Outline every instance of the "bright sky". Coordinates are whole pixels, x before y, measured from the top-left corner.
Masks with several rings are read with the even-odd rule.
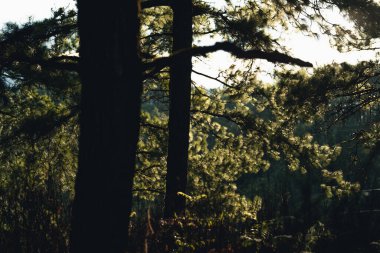
[[[358,63],[356,62],[372,59],[376,56],[376,51],[354,51],[345,53],[341,53],[337,50],[331,47],[327,36],[322,36],[318,39],[306,36],[299,33],[293,33],[290,35],[283,34],[284,43],[290,50],[290,55],[312,63],[316,67],[325,65],[334,62],[338,63],[345,62],[353,64]],[[219,69],[226,69],[235,62],[231,58],[228,53],[219,52],[211,55],[212,61],[197,61],[197,65],[194,66],[196,71],[206,73],[211,76],[215,77],[219,74]],[[220,86],[220,84],[198,75],[194,75],[193,78],[198,83],[207,83],[206,86],[212,88]],[[265,61],[260,61],[260,66],[264,69],[273,69],[273,65]],[[270,82],[274,79],[269,75],[262,74],[258,77],[265,82]]]
[[[287,34],[283,35],[284,42],[291,50],[291,55],[313,63],[316,67],[333,62],[341,62],[346,61],[351,63],[355,63],[361,60],[367,60],[374,57],[375,52],[360,52],[340,53],[336,50],[330,47],[328,38],[323,36],[319,39],[307,37],[299,33]],[[0,0],[0,28],[8,21],[20,23],[26,22],[30,16],[35,20],[39,20],[51,16],[51,8],[55,9],[61,7],[75,8],[75,4],[74,0]],[[222,52],[212,54],[212,59],[202,63],[197,61],[194,67],[197,71],[205,73],[211,76],[217,76],[219,69],[228,68],[233,62],[229,55]],[[197,82],[211,88],[219,86],[217,82],[210,82],[210,80],[193,74],[193,79]],[[335,12],[329,15],[330,21],[337,22],[345,22],[343,18]],[[263,77],[264,81],[270,81],[270,78]]]
[[[2,27],[4,23],[11,21],[12,22],[22,23],[27,22],[29,17],[33,17],[34,20],[39,20],[51,16],[51,8],[56,9],[60,7],[75,7],[75,2],[72,0],[0,0],[0,26]]]
[[[277,35],[285,46],[290,50],[290,55],[312,63],[316,67],[325,65],[334,62],[338,63],[345,62],[353,64],[366,60],[373,59],[380,50],[374,51],[356,51],[341,53],[330,45],[328,35],[322,35],[318,38],[309,37],[295,30],[291,30]],[[197,61],[195,68],[198,72],[202,72],[214,77],[218,76],[219,69],[226,69],[232,64],[238,65],[231,58],[229,54],[220,52],[212,55],[212,61],[203,62]],[[354,26],[349,22],[336,10],[325,11],[323,14],[329,22],[343,25],[347,28],[351,28]],[[212,88],[221,86],[217,81],[211,81],[207,78],[194,74],[193,79],[198,83],[202,83],[207,87]],[[259,62],[260,67],[265,71],[271,72],[274,65],[263,60]],[[273,81],[273,77],[270,73],[268,74],[263,73],[258,77],[263,81],[269,83]],[[211,43],[199,42],[196,44],[213,44]],[[308,73],[312,73],[312,69],[308,69]],[[210,0],[211,1],[217,3],[217,0]],[[242,0],[233,0],[237,2]],[[376,46],[380,46],[379,42]]]

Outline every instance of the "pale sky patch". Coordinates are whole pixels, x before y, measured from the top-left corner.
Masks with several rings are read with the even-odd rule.
[[[52,13],[51,9],[55,9],[63,7],[75,8],[75,2],[72,0],[0,0],[0,28],[7,22],[15,22],[19,24],[24,23],[28,21],[29,17],[32,17],[32,20],[41,20],[45,18],[50,17]]]

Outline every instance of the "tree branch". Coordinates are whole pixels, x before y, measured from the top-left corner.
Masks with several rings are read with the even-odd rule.
[[[173,1],[171,0],[147,0],[141,2],[141,9],[145,9],[150,8],[163,6],[172,7]],[[210,9],[206,7],[201,5],[193,5],[193,9],[192,11],[193,16],[197,16],[206,14],[209,10]]]
[[[152,192],[162,194],[166,193],[165,192],[164,190],[156,189],[139,188],[138,188],[135,188],[131,190],[134,192]]]
[[[246,51],[240,48],[234,44],[230,42],[218,42],[211,46],[197,47],[182,50],[175,52],[172,56],[159,58],[151,62],[145,64],[145,69],[152,69],[150,73],[157,73],[162,69],[175,63],[179,58],[193,56],[205,56],[209,53],[215,52],[221,50],[229,53],[237,58],[242,59],[263,59],[273,63],[279,63],[290,64],[299,66],[304,67],[312,67],[314,66],[310,63],[302,60],[277,51],[267,52],[255,49]]]
[[[234,88],[234,87],[230,85],[225,82],[224,82],[219,79],[215,77],[210,76],[206,74],[196,71],[193,68],[192,72],[196,74],[207,78],[218,82],[223,85],[230,88]]]
[[[58,61],[54,59],[41,59],[30,57],[28,57],[24,56],[26,57],[21,57],[14,59],[14,61],[18,61],[29,64],[37,64],[44,68],[59,70],[72,71],[79,72],[79,64],[75,62],[66,62]]]
[[[164,6],[169,6],[169,8],[172,4],[172,1],[170,0],[146,0],[141,2],[141,8],[143,9],[155,7]]]

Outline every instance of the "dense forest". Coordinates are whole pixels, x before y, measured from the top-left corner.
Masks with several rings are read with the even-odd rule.
[[[77,0],[76,10],[62,8],[53,10],[50,18],[21,24],[7,23],[0,33],[0,252],[31,253],[141,252],[146,253],[173,252],[260,252],[264,253],[279,252],[380,252],[380,100],[380,65],[378,57],[380,36],[380,4],[373,0],[141,0],[100,2]],[[317,67],[299,56],[295,58],[278,33],[296,31],[312,37],[329,36],[331,46],[342,52],[357,51],[374,51],[378,56],[356,64],[333,63]],[[206,69],[194,68],[199,61],[217,64],[212,57],[216,51],[228,53],[234,63],[215,76]],[[345,16],[350,26],[329,21],[329,12]],[[194,82],[194,75],[218,83],[218,88],[207,88],[207,83]],[[272,73],[272,82],[262,81],[262,72]]]

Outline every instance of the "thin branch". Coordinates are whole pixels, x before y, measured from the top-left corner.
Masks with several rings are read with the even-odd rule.
[[[214,80],[220,83],[225,86],[229,87],[230,88],[235,88],[233,87],[225,82],[224,82],[219,79],[215,77],[212,77],[206,74],[196,71],[193,68],[192,72],[198,75],[200,75],[212,80]]]
[[[168,129],[166,128],[158,125],[150,124],[152,123],[142,122],[140,125],[143,127],[147,127],[159,130],[165,131]]]
[[[136,192],[145,192],[143,191],[148,192],[153,192],[161,194],[163,194],[166,192],[163,190],[151,189],[135,188],[131,191]]]
[[[170,32],[168,33],[163,32],[165,33],[158,33],[150,34],[139,38],[141,39],[145,39],[157,37],[167,36],[171,36],[174,34]]]
[[[71,55],[59,55],[61,56],[53,57],[49,60],[57,61],[66,60],[70,61],[79,62],[79,58],[80,60],[79,56]]]
[[[143,9],[162,6],[167,6],[171,7],[172,3],[172,1],[170,0],[146,0],[141,2],[141,8]]]
[[[34,57],[30,57],[22,54],[16,53],[12,55],[11,55],[7,58],[5,62],[0,62],[0,65],[5,66],[9,65],[15,62],[19,62],[29,64],[37,64],[43,67],[51,69],[74,71],[79,72],[79,66],[78,62],[74,62],[74,61],[78,61],[79,57],[73,56],[64,56],[54,57],[49,59],[45,59]],[[61,61],[59,61],[64,59],[66,60],[70,59],[71,62]]]
[[[144,168],[138,169],[136,169],[136,173],[142,173],[146,171],[154,168],[158,168],[162,167],[161,164],[155,164]]]

